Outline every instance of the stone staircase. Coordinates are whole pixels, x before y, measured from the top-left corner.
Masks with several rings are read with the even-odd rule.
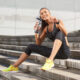
[[[57,59],[53,62],[55,62],[55,67],[50,70],[44,71],[40,70],[41,67],[44,63],[46,58],[38,54],[34,53],[32,53],[32,55],[25,61],[19,66],[19,70],[20,68],[19,72],[8,72],[6,73],[1,71],[3,69],[4,69],[11,64],[17,61],[18,58],[25,49],[29,44],[35,43],[35,40],[33,36],[15,36],[17,37],[13,36],[0,36],[0,78],[2,80],[15,80],[13,79],[18,80],[80,80],[80,49],[79,51],[80,46],[79,47],[78,45],[75,49],[72,44],[76,45],[76,43],[74,42],[78,42],[77,41],[71,41],[72,37],[71,39],[70,36],[68,37],[70,44],[71,54],[69,59],[61,60]],[[48,45],[50,47],[52,46],[52,42],[48,41],[50,40],[45,39],[44,43],[41,45],[46,45],[44,46]],[[79,41],[78,41],[79,46],[80,45]]]

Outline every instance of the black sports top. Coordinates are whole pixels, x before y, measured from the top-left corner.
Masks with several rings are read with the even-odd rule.
[[[61,31],[57,28],[56,29],[56,24],[54,22],[54,27],[52,32],[49,32],[48,30],[48,26],[47,29],[47,36],[50,40],[54,41],[57,33],[57,32]]]

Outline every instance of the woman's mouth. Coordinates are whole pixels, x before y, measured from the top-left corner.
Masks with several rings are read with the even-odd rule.
[[[46,16],[42,18],[45,20],[47,20],[49,18]]]

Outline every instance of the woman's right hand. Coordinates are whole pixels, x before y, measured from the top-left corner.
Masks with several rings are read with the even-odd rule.
[[[37,34],[41,29],[41,25],[40,27],[39,22],[36,22],[35,27],[34,25],[34,30]]]
[[[34,31],[37,32],[38,30],[38,23],[37,21],[34,27]]]

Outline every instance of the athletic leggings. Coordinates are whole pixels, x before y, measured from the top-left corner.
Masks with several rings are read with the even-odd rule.
[[[33,52],[34,52],[43,56],[48,57],[49,57],[52,51],[52,48],[45,46],[33,44],[32,44],[28,45],[28,46],[25,51],[26,54],[29,55]],[[63,37],[62,32],[59,32],[56,36],[55,40],[56,39],[58,39],[62,41],[62,44],[58,52],[55,57],[55,59],[67,59],[69,56],[70,51],[68,46],[66,44],[64,36]]]

